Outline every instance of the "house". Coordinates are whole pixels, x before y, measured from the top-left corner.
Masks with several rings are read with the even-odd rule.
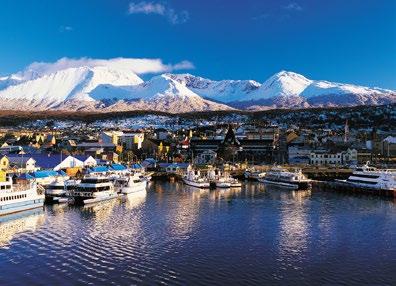
[[[167,130],[164,128],[159,128],[154,130],[155,138],[158,140],[166,140],[171,137],[171,133]]]
[[[8,170],[9,168],[9,160],[7,155],[3,155],[0,159],[0,170]]]
[[[382,140],[381,149],[381,155],[383,155],[385,157],[395,157],[396,155],[396,137],[389,136]]]
[[[157,166],[157,161],[153,158],[146,158],[141,164],[146,170],[155,169]]]
[[[112,143],[94,142],[82,142],[84,143],[77,144],[77,149],[78,149],[84,152],[88,149],[93,148],[101,148],[105,151],[116,151],[116,144]]]
[[[117,153],[113,152],[106,152],[102,154],[101,155],[101,159],[104,161],[112,163],[118,163],[119,161],[119,155]]]
[[[171,144],[168,142],[160,140],[150,138],[145,140],[144,141],[142,145],[142,150],[146,153],[150,155],[165,155],[169,153],[171,148]]]
[[[77,156],[66,156],[62,154],[52,154],[30,154],[29,156],[33,158],[36,162],[36,166],[42,169],[51,169],[56,171],[61,170],[66,170],[75,168],[80,169],[87,167],[94,166],[97,164],[95,159],[93,157],[89,156],[75,155]]]
[[[18,154],[23,151],[23,150],[22,146],[10,145],[6,144],[8,145],[0,147],[0,153],[3,154]]]
[[[9,164],[9,168],[18,173],[27,172],[31,172],[37,170],[36,164],[36,160],[30,156],[28,155],[10,155],[8,156]]]
[[[181,174],[186,171],[189,165],[189,163],[159,163],[160,170],[163,171],[164,171],[169,174]]]
[[[111,143],[117,145],[123,146],[124,149],[129,150],[138,150],[142,148],[142,144],[144,140],[144,133],[140,132],[133,132],[113,131],[105,131],[101,133],[100,138],[101,142],[106,143]]]
[[[336,165],[351,164],[355,164],[358,162],[357,157],[357,150],[355,149],[349,149],[349,147],[346,151],[328,150],[315,150],[311,151],[310,156],[310,164],[315,165]]]

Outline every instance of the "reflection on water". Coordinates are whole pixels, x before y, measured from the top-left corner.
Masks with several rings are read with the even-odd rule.
[[[152,182],[147,193],[138,193],[83,208],[64,205],[54,205],[37,214],[0,222],[0,285],[19,284],[37,285],[84,284],[103,285],[113,284],[224,285],[246,284],[257,285],[302,285],[342,284],[353,285],[370,284],[383,285],[390,284],[395,280],[394,261],[396,254],[396,206],[391,202],[369,197],[357,197],[328,193],[265,188],[262,184],[247,181],[240,189],[201,190],[178,183]]]
[[[145,201],[147,196],[147,192],[139,192],[135,193],[132,193],[121,197],[121,201],[125,203],[125,206],[129,209],[133,209],[142,205]]]
[[[0,217],[0,247],[7,246],[11,241],[17,234],[21,234],[27,232],[33,232],[37,229],[43,224],[45,219],[43,209],[36,209]]]

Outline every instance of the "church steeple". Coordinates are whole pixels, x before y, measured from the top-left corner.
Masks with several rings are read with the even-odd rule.
[[[234,131],[231,124],[228,127],[228,129],[224,139],[223,144],[232,145],[240,145],[240,143],[238,139],[237,139]]]
[[[349,140],[349,130],[348,119],[346,119],[346,121],[344,129],[344,142],[348,142]]]

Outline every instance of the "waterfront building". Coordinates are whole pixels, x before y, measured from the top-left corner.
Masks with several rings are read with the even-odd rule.
[[[204,152],[208,153],[210,151],[216,153],[218,157],[228,161],[236,160],[241,161],[247,160],[251,162],[265,162],[270,163],[274,161],[274,157],[275,151],[279,142],[279,131],[276,127],[272,127],[269,129],[265,129],[269,132],[254,132],[250,131],[244,136],[237,137],[233,129],[230,125],[224,137],[218,136],[204,139],[200,138],[192,138],[190,144],[194,157],[198,156]]]
[[[315,150],[311,151],[310,156],[310,164],[313,165],[335,165],[352,164],[356,164],[357,162],[357,150],[355,149],[349,149],[348,147],[348,149],[344,151],[336,150],[329,150],[323,149]]]

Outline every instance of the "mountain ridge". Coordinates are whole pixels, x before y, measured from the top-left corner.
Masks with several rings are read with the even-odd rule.
[[[237,109],[254,110],[261,110],[277,108],[296,108],[369,105],[378,105],[396,102],[396,92],[392,90],[331,82],[322,80],[313,80],[295,72],[281,71],[275,74],[262,83],[252,80],[224,80],[216,81],[186,73],[182,74],[165,73],[153,76],[150,80],[144,81],[130,69],[121,64],[113,65],[107,65],[105,60],[98,66],[87,66],[69,67],[45,73],[41,73],[32,69],[5,77],[0,78],[0,109],[23,110],[29,109],[40,110],[64,110],[105,111],[154,110],[173,113],[200,111],[233,110]]]

